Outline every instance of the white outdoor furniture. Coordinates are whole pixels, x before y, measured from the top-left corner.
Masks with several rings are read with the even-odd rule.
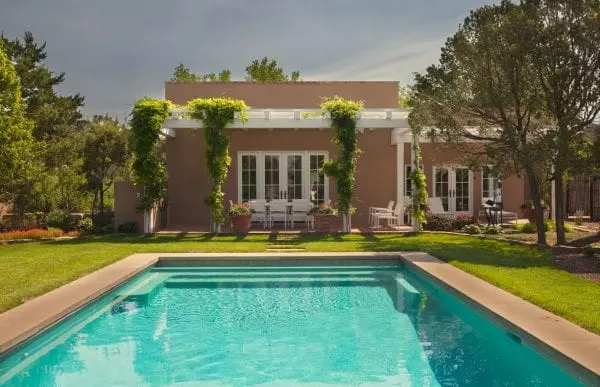
[[[252,212],[251,219],[252,222],[258,222],[262,223],[264,229],[267,227],[268,213],[266,205],[266,201],[263,199],[257,199],[248,202],[249,207]]]
[[[314,218],[312,215],[308,215],[308,212],[315,206],[312,202],[306,199],[294,199],[290,210],[289,219],[290,225],[293,230],[294,224],[296,220],[304,222],[308,227],[310,222],[308,217]]]
[[[284,228],[287,229],[288,217],[288,208],[293,204],[285,200],[273,200],[267,203],[268,211],[268,227],[271,228],[273,227],[273,222],[278,221],[284,222]]]
[[[444,209],[442,201],[440,197],[430,197],[432,198],[428,198],[428,200],[429,210],[431,214],[437,215],[445,217],[454,217],[453,213],[449,212]]]
[[[377,227],[377,225],[375,221],[375,215],[379,213],[382,214],[389,214],[393,213],[394,205],[395,201],[389,201],[387,207],[370,207],[369,210],[369,223],[370,227]]]
[[[404,215],[404,209],[397,205],[392,212],[375,212],[373,215],[374,221],[374,225],[375,229],[379,229],[381,220],[387,220],[388,227],[393,228],[400,226],[403,220],[402,218]]]

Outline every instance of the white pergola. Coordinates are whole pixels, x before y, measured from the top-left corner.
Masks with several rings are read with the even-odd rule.
[[[248,120],[244,121],[240,120],[238,114],[233,122],[226,128],[230,129],[253,130],[259,129],[274,130],[286,129],[290,130],[317,129],[323,130],[331,127],[332,123],[329,115],[320,109],[250,109],[246,111]],[[363,109],[357,116],[357,131],[363,134],[365,130],[388,129],[393,129],[390,144],[397,147],[396,167],[397,171],[397,188],[396,201],[397,205],[404,207],[404,184],[405,180],[404,173],[405,168],[404,157],[404,143],[413,141],[412,133],[407,120],[410,109],[392,109],[388,108],[374,109]],[[170,110],[168,118],[164,121],[162,133],[165,137],[176,137],[176,129],[199,129],[203,127],[203,121],[189,118],[189,110],[181,108],[175,108]],[[152,218],[151,213],[148,213],[144,223],[149,227],[146,231],[151,232]]]

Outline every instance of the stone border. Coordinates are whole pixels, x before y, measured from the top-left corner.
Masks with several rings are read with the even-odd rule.
[[[377,253],[314,253],[300,252],[295,253],[220,253],[198,254],[193,253],[165,254],[135,254],[25,303],[0,315],[0,355],[8,353],[13,348],[139,273],[158,263],[167,264],[191,263],[205,261],[220,261],[225,265],[240,264],[244,265],[271,264],[282,262],[299,264],[326,260],[336,264],[351,260],[374,263],[387,263],[391,260],[399,259],[410,267],[436,282],[519,337],[523,337],[529,345],[566,367],[583,381],[600,386],[600,337],[568,321],[517,297],[426,253],[381,252]]]

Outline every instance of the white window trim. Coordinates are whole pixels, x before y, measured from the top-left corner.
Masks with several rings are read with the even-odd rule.
[[[257,187],[257,199],[265,199],[264,182],[264,155],[278,155],[282,158],[291,155],[303,155],[302,173],[303,179],[303,197],[310,198],[310,186],[309,182],[310,168],[310,155],[323,155],[326,162],[329,158],[329,151],[311,151],[305,150],[303,151],[237,151],[237,186],[238,190],[237,199],[238,203],[242,201],[242,156],[252,155],[257,157],[257,177],[256,181]],[[329,178],[325,175],[324,184],[324,188],[325,194],[324,199],[326,203],[329,201]]]

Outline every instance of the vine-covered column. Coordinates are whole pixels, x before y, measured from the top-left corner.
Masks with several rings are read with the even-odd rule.
[[[426,221],[425,209],[428,197],[426,189],[426,180],[423,170],[420,165],[422,160],[421,151],[419,144],[419,131],[413,129],[412,152],[412,169],[410,174],[410,178],[412,183],[412,221],[413,231],[417,232],[421,232]]]
[[[326,100],[321,105],[322,110],[329,113],[332,121],[333,137],[333,142],[340,145],[340,154],[336,160],[328,160],[323,167],[323,172],[328,176],[335,177],[338,196],[338,211],[343,215],[343,232],[350,232],[351,228],[352,198],[354,193],[355,181],[355,172],[357,159],[360,152],[358,145],[358,138],[356,125],[357,115],[363,108],[363,103],[360,101],[350,101],[336,96]]]
[[[167,172],[164,160],[160,152],[159,143],[160,131],[172,105],[169,101],[145,98],[137,101],[132,111],[131,130],[132,149],[134,156],[133,167],[135,182],[142,185],[143,189],[138,209],[148,212],[165,197]]]
[[[211,231],[215,233],[220,232],[220,227],[224,219],[224,194],[222,190],[222,185],[226,180],[231,162],[231,158],[229,154],[229,139],[224,131],[227,125],[234,121],[236,112],[241,120],[247,120],[245,112],[248,108],[243,100],[236,100],[229,98],[208,98],[206,99],[195,99],[188,104],[191,117],[203,121],[204,126],[203,131],[206,145],[205,154],[206,165],[210,176],[211,190],[204,202],[211,208]]]

